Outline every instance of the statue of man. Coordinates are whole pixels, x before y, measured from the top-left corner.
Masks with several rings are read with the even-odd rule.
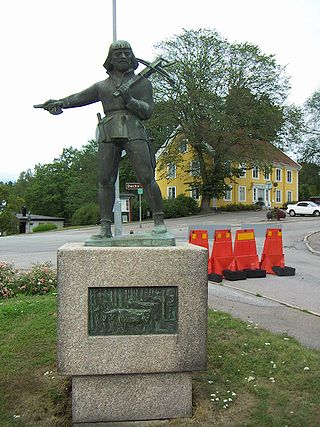
[[[139,66],[128,41],[118,40],[111,44],[107,58],[104,64],[109,77],[80,92],[59,100],[49,100],[40,106],[53,114],[59,114],[63,109],[79,107],[101,101],[105,116],[98,125],[97,134],[99,145],[98,153],[99,171],[99,203],[101,219],[101,237],[112,237],[111,229],[112,217],[112,212],[115,200],[115,183],[122,151],[125,150],[135,172],[137,178],[144,189],[145,195],[150,204],[153,213],[154,223],[153,232],[159,234],[167,232],[163,219],[163,201],[159,187],[155,180],[155,159],[153,155],[143,121],[150,118],[153,108],[153,102],[152,85],[147,78],[134,74],[134,70]]]

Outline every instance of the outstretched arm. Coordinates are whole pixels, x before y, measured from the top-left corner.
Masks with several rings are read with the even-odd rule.
[[[94,84],[94,85],[85,90],[67,97],[59,100],[55,100],[51,99],[47,101],[43,104],[34,105],[34,108],[42,108],[46,110],[55,115],[60,114],[64,111],[61,110],[68,108],[80,107],[86,105],[94,103],[100,100],[98,88],[98,84]]]

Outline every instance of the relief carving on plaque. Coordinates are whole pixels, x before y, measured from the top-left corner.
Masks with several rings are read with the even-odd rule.
[[[88,292],[88,330],[89,336],[106,335],[135,335],[158,334],[173,334],[177,333],[178,308],[178,287],[137,287],[115,288],[89,288]]]

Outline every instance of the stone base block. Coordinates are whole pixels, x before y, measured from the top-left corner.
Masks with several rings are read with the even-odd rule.
[[[81,376],[72,377],[72,400],[73,422],[80,426],[89,423],[108,423],[114,421],[129,421],[161,419],[192,416],[192,394],[191,373],[181,372],[183,373],[169,373],[125,375]]]
[[[207,293],[207,250],[198,246],[187,244],[165,247],[86,247],[82,244],[74,243],[64,245],[58,252],[58,372],[62,375],[75,376],[161,373],[166,372],[190,372],[206,369]]]

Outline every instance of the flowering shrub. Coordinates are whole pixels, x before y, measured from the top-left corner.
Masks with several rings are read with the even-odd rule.
[[[48,293],[56,289],[57,279],[56,273],[53,269],[51,263],[35,264],[30,271],[24,272],[19,272],[14,268],[12,264],[8,264],[0,261],[0,299],[9,298],[14,296],[18,293],[29,295],[40,295]]]
[[[52,268],[52,263],[44,263],[42,264],[38,264],[33,266],[31,270],[27,272],[21,273],[19,279],[18,278],[19,284],[18,290],[22,293],[29,295],[40,295],[48,293],[56,288],[57,279],[56,273]]]
[[[9,298],[15,296],[16,291],[17,287],[16,278],[16,272],[12,264],[8,264],[5,262],[0,261],[0,299]]]

